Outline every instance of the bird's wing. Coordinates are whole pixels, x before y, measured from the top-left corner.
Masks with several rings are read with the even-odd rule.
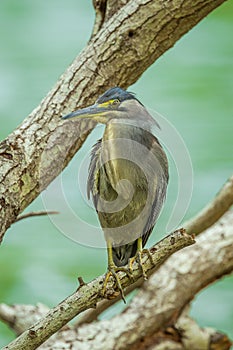
[[[99,170],[98,172],[99,165],[98,165],[100,149],[101,145],[102,139],[101,139],[97,141],[97,142],[93,147],[91,153],[91,158],[89,168],[87,183],[87,195],[89,200],[92,193],[94,205],[96,206],[96,195],[98,194],[99,180]]]
[[[167,179],[165,177],[159,179],[160,187],[156,190],[154,202],[153,202],[150,214],[146,224],[143,231],[142,240],[143,247],[144,247],[152,231],[157,220],[165,200],[166,196],[167,183]]]
[[[143,231],[143,236],[142,234],[143,242],[143,246],[145,245],[157,220],[165,200],[168,181],[169,177],[168,172],[168,163],[166,155],[157,139],[158,138],[153,137],[152,145],[150,150],[156,158],[157,160],[154,164],[153,157],[149,158],[152,160],[152,164],[148,165],[152,168],[151,175],[151,181],[153,181],[151,188],[153,193],[154,198],[152,204],[149,217]],[[157,164],[160,164],[159,169],[155,169]],[[153,191],[154,187],[154,193]]]

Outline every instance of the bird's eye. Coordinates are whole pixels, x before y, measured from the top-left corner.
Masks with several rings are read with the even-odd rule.
[[[112,103],[113,105],[117,105],[121,102],[117,99],[116,99],[115,100],[114,99]]]

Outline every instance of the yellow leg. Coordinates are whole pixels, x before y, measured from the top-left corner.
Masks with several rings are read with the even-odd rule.
[[[142,237],[139,237],[137,241],[137,254],[138,252],[143,250],[142,245]]]
[[[108,281],[111,275],[112,276],[113,276],[116,282],[118,288],[120,292],[122,300],[126,303],[122,286],[119,278],[117,274],[118,271],[122,271],[125,272],[131,279],[131,277],[130,273],[126,267],[117,267],[114,262],[113,260],[112,251],[112,245],[110,240],[107,240],[107,244],[108,264],[108,271],[105,277],[105,279],[103,287],[103,295],[105,295],[106,290]]]
[[[108,267],[113,266],[115,266],[113,259],[112,249],[112,245],[110,240],[107,240],[107,247],[108,263]]]
[[[148,277],[142,263],[142,257],[145,252],[153,265],[153,260],[151,254],[148,249],[143,249],[142,246],[142,237],[139,237],[137,241],[137,251],[134,257],[132,257],[129,261],[129,269],[132,273],[132,266],[135,260],[137,260],[139,265],[141,269],[143,274],[143,277],[146,281]]]
[[[138,261],[140,267],[142,271],[144,280],[148,280],[146,279],[148,278],[142,263],[143,250],[142,245],[142,238],[140,238],[142,237],[138,238],[137,243],[137,249],[136,258]]]

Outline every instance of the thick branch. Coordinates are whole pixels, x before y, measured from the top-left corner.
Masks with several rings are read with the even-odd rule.
[[[196,349],[207,350],[229,350],[232,344],[230,340],[226,335],[211,328],[202,328],[188,315],[189,309],[188,306],[182,313],[175,324],[176,325],[171,325],[164,330],[154,334],[153,336],[148,338],[148,345],[151,345],[150,350],[192,350]],[[139,347],[135,348],[135,350],[143,350]],[[130,350],[134,350],[134,347],[130,349]]]
[[[109,350],[143,349],[154,340],[162,333],[157,334],[168,327],[177,326],[178,329],[183,328],[185,332],[183,340],[190,344],[193,340],[190,333],[193,329],[185,329],[184,320],[181,315],[183,310],[200,290],[217,279],[233,271],[233,262],[232,258],[233,242],[233,212],[229,212],[221,218],[217,224],[206,231],[197,238],[197,243],[191,247],[176,253],[165,262],[151,277],[144,285],[132,301],[124,312],[114,317],[110,320],[105,320],[90,324],[83,325],[77,329],[70,327],[66,329],[62,329],[55,338],[52,338],[43,345],[41,349],[46,349],[53,348],[56,343],[57,349],[64,347],[68,338],[70,349],[82,349],[85,344],[85,350],[91,349],[96,350],[101,342],[102,349]],[[203,345],[202,349],[209,349],[207,341],[208,337],[203,334],[203,338],[199,339]],[[219,341],[226,344],[219,349],[229,349],[229,340],[223,336]],[[21,347],[13,347],[10,344],[6,349],[18,349]],[[150,349],[159,350],[155,346]],[[212,339],[213,344],[217,339]],[[81,289],[78,293],[83,293]],[[191,346],[185,349],[191,349]]]
[[[204,208],[193,218],[187,222],[182,225],[185,227],[186,233],[191,234],[193,233],[198,234],[202,232],[211,226],[230,208],[233,203],[233,175],[223,186],[212,201]],[[77,320],[76,325],[77,326],[84,323],[89,323],[96,319],[100,313],[101,313],[118,300],[116,299],[109,301],[105,300],[99,303],[95,310],[88,310],[83,314],[81,318]],[[144,280],[139,280],[136,284],[130,286],[126,289],[125,296],[132,291],[132,290],[141,286]]]
[[[183,224],[183,226],[187,233],[193,234],[197,235],[214,224],[233,204],[233,176],[228,179],[228,180],[217,194],[215,198],[199,213],[193,218],[187,222]]]
[[[198,237],[197,242],[194,246],[187,248],[181,252],[175,254],[164,264],[160,268],[149,280],[139,292],[122,315],[118,315],[112,319],[101,324],[102,336],[105,329],[117,343],[112,348],[108,345],[107,336],[102,348],[111,349],[125,349],[133,344],[137,344],[137,349],[139,349],[143,342],[142,338],[151,335],[168,324],[175,323],[185,305],[187,305],[200,290],[225,274],[230,273],[233,269],[232,249],[233,249],[233,216],[232,212],[227,214],[214,226]],[[86,326],[85,331],[93,333],[98,325],[92,324]],[[88,342],[94,348],[95,340]],[[79,336],[83,333],[80,329],[78,333]]]
[[[0,319],[8,325],[12,329],[13,329],[17,336],[23,333],[27,329],[33,324],[37,322],[42,317],[44,317],[49,310],[49,308],[43,304],[39,303],[36,306],[32,305],[12,305],[0,304]]]
[[[82,286],[72,295],[67,298],[57,306],[49,311],[45,317],[32,326],[28,330],[3,349],[9,349],[20,350],[26,347],[28,350],[35,349],[63,326],[81,312],[91,307],[95,307],[97,302],[104,298],[101,294],[103,287],[104,276],[100,276],[88,284]],[[151,269],[157,268],[174,252],[187,246],[194,243],[193,238],[182,230],[173,233],[162,240],[160,242],[150,249],[154,264],[152,265],[150,260],[147,255],[143,260],[145,270],[149,275]],[[112,279],[108,284],[109,288],[107,290],[106,297],[113,298],[120,293],[114,290],[114,280]],[[136,282],[141,276],[141,269],[136,262],[133,266],[132,277]],[[131,279],[124,273],[120,273],[119,275],[123,288],[131,284]]]
[[[133,343],[136,350],[142,349],[150,336],[170,324],[174,324],[178,318],[185,305],[187,305],[200,290],[222,276],[233,271],[232,248],[233,250],[233,212],[227,214],[221,219],[219,223],[198,237],[197,244],[182,251],[174,255],[164,264],[160,268],[149,280],[139,292],[124,313],[119,315],[108,321],[102,321],[88,325],[78,330],[76,340],[81,338],[87,347],[87,343],[90,349],[95,349],[98,343],[98,338],[100,329],[103,349],[118,349],[116,350],[131,348]],[[89,333],[93,335],[93,340],[88,338]],[[111,342],[109,342],[108,334],[111,334]],[[208,349],[208,343],[206,343],[206,349]],[[188,350],[193,347],[187,347]]]
[[[93,4],[95,11],[96,15],[95,18],[95,22],[93,28],[91,37],[94,37],[98,32],[101,28],[105,20],[107,0],[93,0]]]
[[[232,344],[230,340],[226,335],[211,328],[201,328],[189,315],[189,309],[187,306],[180,316],[175,325],[170,325],[165,329],[154,334],[143,341],[143,349],[148,348],[151,350],[188,350],[192,349],[213,350],[229,350]],[[3,304],[0,307],[0,315],[13,330],[18,334],[26,330],[32,323],[37,321],[41,317],[45,316],[48,310],[44,305],[40,304],[35,306],[27,305],[14,305],[10,306]],[[55,347],[58,350],[64,350],[68,345],[70,350],[74,350],[78,348],[80,350],[80,345],[76,343],[77,331],[72,325],[69,325],[59,331],[53,338],[42,345],[39,349],[48,350]],[[140,350],[140,348],[132,346],[130,350]]]
[[[5,140],[0,144],[0,241],[6,230],[17,217],[62,170],[81,146],[95,124],[86,121],[70,123],[61,123],[60,115],[94,101],[98,95],[106,89],[114,85],[118,85],[125,88],[134,83],[151,64],[167,50],[175,44],[177,40],[193,27],[212,10],[224,2],[224,0],[194,1],[186,0],[166,1],[166,8],[163,1],[147,0],[131,0],[107,21],[102,28],[91,40],[86,47],[62,76],[58,82],[41,103],[17,129]]]

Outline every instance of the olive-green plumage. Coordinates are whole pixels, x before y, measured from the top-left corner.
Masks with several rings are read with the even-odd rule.
[[[152,133],[152,128],[158,125],[145,108],[134,95],[118,87],[106,91],[97,101],[94,105],[72,113],[62,119],[67,119],[72,117],[89,118],[106,125],[103,137],[93,148],[89,170],[88,183],[88,195],[92,194],[93,200],[105,237],[109,251],[109,265],[122,266],[127,264],[128,260],[136,255],[139,246],[138,242],[141,238],[141,245],[144,247],[157,219],[165,199],[168,180],[168,165],[167,158],[158,140]]]

